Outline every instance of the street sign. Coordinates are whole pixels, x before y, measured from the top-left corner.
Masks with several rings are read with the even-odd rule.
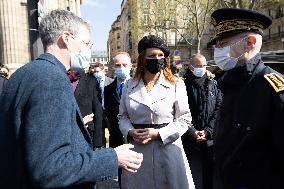
[[[181,56],[181,52],[177,50],[176,49],[173,53],[173,66],[175,66],[177,68],[181,68],[182,66],[182,62],[180,54]]]

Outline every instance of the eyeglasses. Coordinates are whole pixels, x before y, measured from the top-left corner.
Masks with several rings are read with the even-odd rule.
[[[247,39],[247,36],[239,36],[238,38],[234,38],[229,40],[217,40],[215,45],[212,47],[217,48],[222,48],[228,46],[234,46],[242,42],[246,39]]]
[[[86,42],[78,37],[76,37],[78,39],[83,43],[85,44],[88,49],[91,49],[93,45],[94,44],[90,41],[91,42]],[[71,33],[71,37],[75,40],[75,36],[73,36],[75,35]]]

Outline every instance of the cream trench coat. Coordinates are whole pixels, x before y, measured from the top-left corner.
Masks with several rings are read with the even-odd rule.
[[[131,79],[126,83],[122,94],[119,111],[119,126],[126,143],[128,142],[134,145],[134,151],[143,153],[143,162],[137,173],[133,174],[123,170],[122,177],[122,189],[195,189],[191,173],[181,141],[181,137],[191,125],[191,118],[185,84],[181,79],[177,79],[176,85],[166,81],[162,73],[151,91],[147,92],[142,80],[138,81]],[[158,129],[161,139],[151,141],[146,144],[135,143],[133,140],[127,141],[127,137],[129,130],[133,129],[132,124],[155,124],[170,123],[162,128]]]

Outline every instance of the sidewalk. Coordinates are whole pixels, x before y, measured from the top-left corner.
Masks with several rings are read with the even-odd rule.
[[[111,180],[113,179],[97,183],[96,188],[97,189],[119,189],[119,186],[117,181],[115,180]]]

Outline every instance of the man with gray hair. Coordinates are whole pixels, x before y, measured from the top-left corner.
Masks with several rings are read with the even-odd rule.
[[[221,93],[217,86],[217,82],[212,77],[208,76],[208,73],[206,69],[207,64],[206,59],[202,54],[198,53],[192,56],[189,67],[184,77],[187,93],[189,106],[192,117],[192,127],[189,127],[187,132],[182,137],[183,146],[191,169],[194,182],[196,189],[212,189],[213,185],[213,131],[216,121],[218,111],[221,104]]]
[[[117,176],[117,170],[119,166],[131,172],[135,173],[140,166],[143,156],[131,150],[132,145],[123,145],[113,149],[112,148],[94,151],[92,149],[90,136],[85,127],[68,78],[66,73],[69,69],[71,56],[85,50],[90,44],[90,29],[89,24],[69,11],[55,10],[45,16],[40,23],[39,30],[45,51],[40,57],[16,71],[8,82],[1,98],[0,105],[2,111],[0,115],[0,188],[34,189],[43,188],[58,188],[87,189],[94,188],[96,182]]]
[[[216,30],[216,36],[212,42],[215,45],[214,50],[214,60],[218,67],[225,71],[224,75],[218,80],[219,87],[223,93],[223,99],[220,111],[220,118],[215,128],[214,137],[214,155],[217,167],[217,172],[220,172],[221,179],[225,189],[239,188],[245,188],[249,189],[258,188],[284,188],[283,178],[284,180],[284,142],[283,138],[284,129],[283,125],[284,107],[284,81],[283,76],[264,64],[259,53],[262,45],[262,36],[263,30],[269,27],[272,22],[271,17],[265,15],[257,11],[242,9],[225,8],[213,11],[211,18]],[[217,186],[216,188],[220,189],[223,187]]]

